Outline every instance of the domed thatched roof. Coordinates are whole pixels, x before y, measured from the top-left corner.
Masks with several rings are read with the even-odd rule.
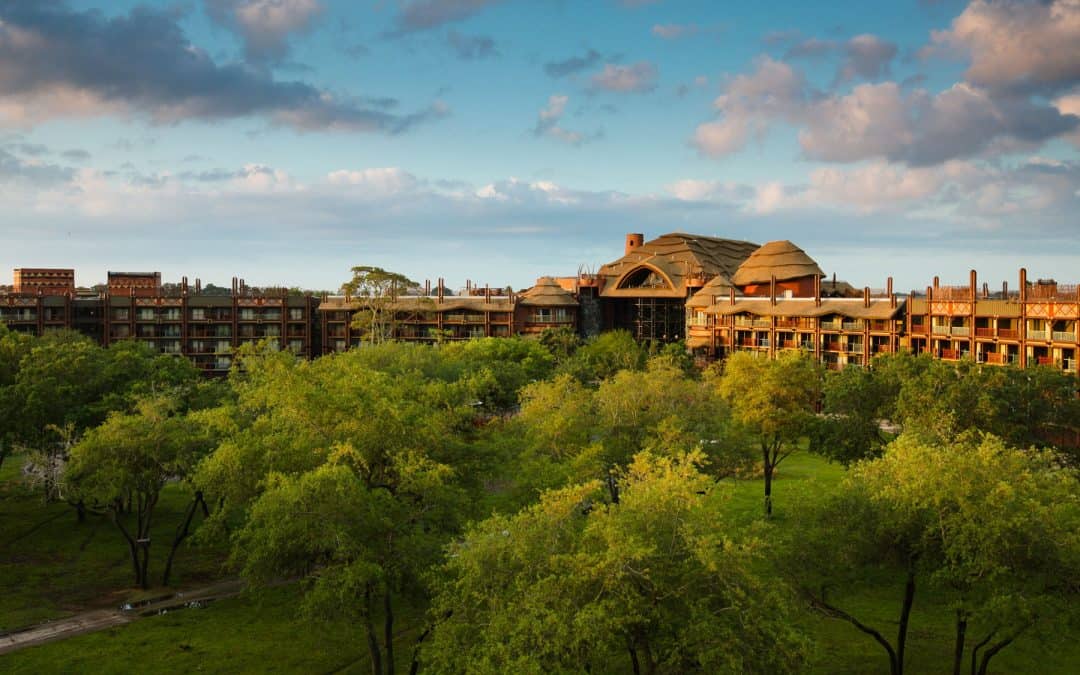
[[[575,306],[579,304],[572,294],[565,290],[551,277],[541,277],[534,286],[523,293],[519,302],[521,305],[544,306]]]
[[[601,292],[602,297],[625,297],[632,298],[644,296],[682,298],[687,296],[689,278],[710,279],[717,274],[730,275],[759,246],[749,242],[675,232],[662,235],[635,248],[617,260],[602,266],[598,273],[604,280]],[[645,284],[637,283],[639,274],[646,274],[655,271],[653,283]]]
[[[718,274],[693,295],[686,303],[686,307],[707,307],[715,303],[715,298],[722,296],[727,296],[733,287],[731,280],[725,274]]]
[[[780,240],[766,243],[750,255],[739,267],[732,279],[735,285],[740,286],[769,283],[774,275],[778,282],[810,276],[824,276],[818,264],[801,249],[788,240]]]

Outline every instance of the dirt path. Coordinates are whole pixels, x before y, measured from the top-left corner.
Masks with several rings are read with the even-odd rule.
[[[9,653],[22,648],[60,640],[125,624],[141,618],[201,605],[220,599],[237,595],[242,589],[242,582],[233,580],[219,583],[215,585],[168,594],[134,606],[128,606],[115,610],[95,610],[0,635],[0,654]]]

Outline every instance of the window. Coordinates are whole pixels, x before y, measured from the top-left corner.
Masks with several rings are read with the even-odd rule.
[[[648,268],[639,268],[625,277],[619,285],[619,288],[665,289],[670,288],[670,284],[658,273]]]
[[[206,319],[206,314],[205,309],[201,308],[193,308],[191,311],[191,319],[197,321]]]
[[[113,308],[113,320],[128,320],[130,315],[129,314],[129,308]]]
[[[155,320],[155,310],[152,308],[139,308],[137,315],[137,319],[143,321]]]
[[[304,316],[304,312],[303,308],[289,308],[289,320],[303,320]]]

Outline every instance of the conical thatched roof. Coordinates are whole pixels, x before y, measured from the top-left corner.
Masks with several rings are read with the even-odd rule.
[[[731,280],[738,286],[769,283],[774,275],[778,282],[810,276],[824,276],[818,264],[801,249],[788,240],[767,242],[751,254],[739,267]]]
[[[723,274],[718,274],[693,295],[686,303],[686,307],[708,307],[716,302],[714,298],[729,295],[733,285],[729,277]]]
[[[551,277],[541,277],[534,286],[522,294],[519,304],[527,306],[575,306],[579,304],[572,294],[565,290]]]

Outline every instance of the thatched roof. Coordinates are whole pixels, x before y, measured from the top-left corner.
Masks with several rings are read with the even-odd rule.
[[[691,299],[687,301],[686,307],[707,307],[718,301],[717,298],[729,295],[730,291],[734,287],[728,276],[724,274],[718,274],[693,295]]]
[[[833,298],[822,299],[820,307],[816,305],[812,299],[778,299],[774,306],[768,298],[737,298],[734,305],[724,301],[712,306],[707,311],[720,315],[728,315],[745,313],[762,316],[799,317],[820,317],[834,314],[853,319],[893,319],[901,314],[904,304],[903,300],[898,301],[896,307],[892,307],[889,298],[871,298],[869,307],[864,306],[862,299]]]
[[[773,276],[778,281],[795,279],[811,276],[824,276],[817,263],[801,249],[788,240],[767,242],[751,254],[739,267],[731,280],[738,286],[770,283]]]
[[[681,233],[669,233],[647,242],[615,261],[601,267],[598,274],[603,280],[601,297],[638,297],[645,296],[678,298],[687,296],[689,279],[699,279],[704,283],[720,273],[729,277],[758,246],[749,242]],[[646,274],[651,271],[656,274],[655,285],[629,287],[640,272]]]
[[[578,306],[578,302],[573,295],[564,289],[552,277],[541,277],[534,286],[521,294],[519,304],[527,306]]]

